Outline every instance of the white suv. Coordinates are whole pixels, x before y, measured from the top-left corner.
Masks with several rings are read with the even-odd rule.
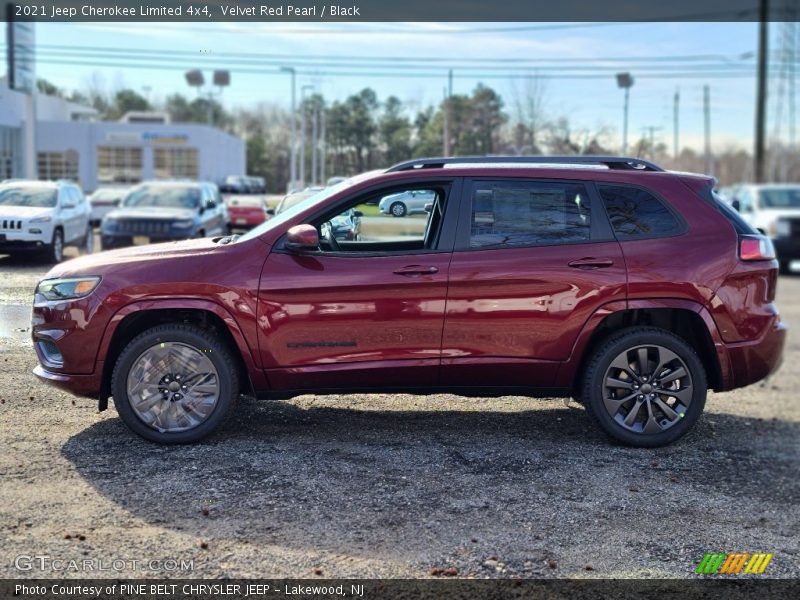
[[[19,180],[8,180],[0,184],[0,253],[14,253],[18,251],[31,250],[41,252],[50,262],[61,262],[65,245],[74,245],[91,252],[93,248],[93,233],[90,225],[91,207],[78,185],[71,182],[50,182]]]

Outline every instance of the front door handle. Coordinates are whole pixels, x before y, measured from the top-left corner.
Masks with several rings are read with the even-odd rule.
[[[394,270],[395,274],[407,276],[411,276],[430,275],[438,272],[438,268],[434,266],[409,265],[409,266],[402,267]]]
[[[586,269],[590,269],[605,268],[613,266],[614,262],[612,259],[604,258],[599,258],[587,257],[585,258],[579,259],[569,262],[568,266],[575,268]]]

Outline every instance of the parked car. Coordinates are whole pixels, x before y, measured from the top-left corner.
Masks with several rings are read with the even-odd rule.
[[[266,184],[266,180],[262,177],[250,176],[246,176],[245,179],[250,193],[257,194],[262,194],[266,193],[267,189]]]
[[[226,234],[228,230],[228,215],[216,185],[207,182],[155,181],[134,186],[118,208],[108,213],[103,219],[101,225],[102,244],[104,249]]]
[[[219,186],[220,192],[228,194],[245,194],[250,193],[250,188],[245,176],[227,176]]]
[[[50,182],[18,180],[11,180],[0,184],[0,253],[12,254],[22,251],[35,251],[51,262],[60,262],[63,258],[64,246],[75,245],[89,253],[93,250],[93,233],[90,223],[91,209],[79,185],[66,181]]]
[[[89,197],[91,208],[91,223],[93,227],[99,226],[104,216],[109,212],[119,206],[121,202],[130,190],[130,187],[101,187],[94,191]]]
[[[331,227],[331,232],[336,240],[349,241],[357,241],[361,239],[361,220],[363,212],[350,208],[329,220],[327,226]]]
[[[776,250],[781,272],[786,273],[790,271],[790,263],[795,260],[800,260],[800,184],[774,184],[741,184],[730,189],[730,204],[741,214],[743,219],[758,230],[771,238]]]
[[[225,203],[228,213],[228,221],[229,229],[249,229],[262,223],[273,215],[275,211],[267,206],[266,201],[263,197],[248,195],[236,195],[234,196],[229,196],[225,199]]]
[[[37,377],[82,396],[98,398],[101,411],[111,396],[123,421],[143,438],[165,444],[195,442],[214,431],[234,412],[241,391],[263,398],[285,398],[306,393],[414,391],[423,394],[448,392],[482,396],[523,394],[574,397],[604,432],[626,444],[650,448],[673,442],[688,432],[702,414],[708,388],[721,392],[756,383],[779,368],[787,331],[774,304],[778,266],[771,243],[714,195],[712,177],[664,171],[650,162],[622,157],[502,157],[421,159],[363,175],[309,197],[243,235],[126,249],[79,258],[55,267],[36,285],[31,333],[38,360]],[[433,205],[420,235],[394,240],[338,240],[330,220],[375,198],[416,190],[432,191]]]
[[[275,214],[278,215],[308,198],[325,189],[321,187],[308,187],[301,191],[288,194],[279,202],[275,210]]]
[[[426,212],[425,209],[426,205],[431,204],[434,200],[433,194],[427,190],[409,190],[388,196],[382,199],[379,203],[379,211],[385,214],[390,214],[396,217],[402,217],[413,214],[421,214]]]

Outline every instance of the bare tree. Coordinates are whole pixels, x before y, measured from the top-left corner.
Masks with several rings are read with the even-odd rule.
[[[514,114],[514,124],[512,128],[512,146],[516,154],[541,154],[540,137],[546,123],[546,82],[534,74],[526,78],[520,84],[512,80],[512,103]]]

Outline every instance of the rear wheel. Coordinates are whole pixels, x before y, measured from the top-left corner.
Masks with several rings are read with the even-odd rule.
[[[238,376],[233,357],[224,343],[206,330],[190,325],[172,324],[154,327],[134,338],[124,349],[117,360],[112,377],[112,393],[119,415],[129,428],[146,439],[163,444],[181,444],[195,442],[205,437],[222,424],[233,410],[239,391]]]
[[[395,217],[402,217],[406,215],[407,210],[406,205],[401,202],[395,202],[390,206],[390,210],[391,214]]]
[[[665,330],[647,327],[635,327],[621,331],[602,344],[587,367],[581,396],[588,410],[606,433],[625,444],[641,447],[655,447],[668,444],[682,437],[696,422],[703,410],[707,392],[706,374],[701,361],[692,347],[681,338]]]

